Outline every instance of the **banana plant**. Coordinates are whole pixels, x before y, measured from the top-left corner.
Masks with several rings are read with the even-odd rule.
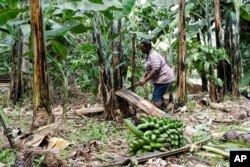
[[[190,53],[192,53],[192,56],[190,56],[187,62],[188,68],[190,70],[190,74],[193,69],[197,70],[200,75],[202,74],[204,68],[207,77],[210,81],[214,81],[215,82],[217,86],[222,87],[223,83],[221,79],[214,76],[216,75],[210,75],[210,69],[211,67],[214,68],[218,65],[220,61],[227,61],[229,64],[230,62],[224,48],[218,48],[206,46],[202,46],[198,44],[194,45],[193,43],[190,47],[190,45],[189,43]]]
[[[20,28],[20,24],[22,24],[25,22],[22,14],[28,11],[26,6],[18,6],[18,0],[11,0],[9,1],[4,1],[0,3],[0,31],[1,33],[0,37],[1,39],[5,39],[4,43],[5,44],[1,46],[0,45],[2,54],[1,55],[3,61],[0,62],[1,66],[0,73],[4,71],[5,78],[4,76],[5,79],[10,78],[10,83],[11,81],[10,88],[11,90],[10,97],[15,105],[18,102],[21,97],[23,88],[22,73],[22,53],[23,37],[22,32]],[[12,53],[10,52],[10,48],[12,48],[13,48]],[[5,76],[9,75],[12,77],[7,77]],[[10,46],[8,47],[6,47],[4,46]]]
[[[74,69],[67,63],[67,59],[66,61],[64,60],[60,61],[52,57],[49,58],[50,62],[49,63],[51,68],[49,70],[50,77],[53,77],[52,81],[55,82],[57,82],[57,85],[62,85],[63,87],[63,92],[64,92],[62,105],[63,107],[63,113],[64,119],[66,118],[67,108],[68,99],[69,85],[69,78],[72,74],[74,71]]]

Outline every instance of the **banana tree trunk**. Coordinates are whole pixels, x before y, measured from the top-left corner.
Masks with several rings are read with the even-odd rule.
[[[14,105],[15,104],[19,101],[20,97],[21,98],[23,86],[22,67],[22,49],[23,35],[21,30],[19,26],[17,29],[17,33],[15,41],[13,48],[12,61],[11,75],[10,91],[10,97],[12,100]]]
[[[44,34],[42,9],[40,0],[30,0],[30,8],[31,18],[32,40],[32,47],[34,59],[34,111],[33,116],[32,129],[35,129],[41,126],[54,122],[54,116],[52,112],[51,104],[51,100],[49,94],[49,79],[47,70],[47,64],[45,52],[45,41]]]
[[[136,55],[136,42],[137,36],[135,33],[132,38],[132,51],[131,66],[131,85],[134,85],[136,81],[135,80],[135,76],[136,62],[135,63]],[[132,92],[134,89],[135,88],[132,88]]]
[[[99,24],[99,15],[97,14],[96,13],[94,17],[94,21],[95,31],[93,37],[94,42],[96,45],[98,49],[97,50],[99,64],[100,70],[100,74],[101,90],[103,98],[104,110],[104,116],[106,120],[114,120],[116,116],[115,110],[115,104],[113,100],[114,98],[114,93],[112,92],[113,86],[112,80],[113,78],[112,74],[110,69],[105,67],[105,64],[109,62],[105,62],[105,58],[103,48],[101,41],[101,38]]]
[[[205,69],[203,67],[200,75],[202,83],[202,92],[208,92],[208,81],[206,75]],[[201,34],[197,33],[197,41],[201,43],[200,35]]]
[[[129,104],[125,100],[114,94],[115,92],[116,91],[122,88],[123,83],[122,74],[122,66],[118,66],[123,62],[121,62],[122,56],[122,36],[117,37],[119,38],[113,40],[112,43],[112,57],[113,75],[113,85],[114,91],[112,91],[112,97],[113,97],[112,101],[114,108],[115,109],[119,108],[120,112],[122,113],[123,117],[128,117],[130,116],[129,109]],[[112,26],[112,35],[114,35],[120,32],[122,27],[121,20],[117,21],[119,22],[114,22]]]
[[[216,47],[219,48],[223,47],[222,44],[222,37],[221,20],[221,14],[220,5],[220,1],[216,0],[214,0],[215,14],[215,21],[216,43]],[[218,86],[218,92],[219,100],[222,101],[223,101],[226,91],[226,75],[225,68],[226,64],[225,61],[220,61],[217,67],[217,77],[221,79],[223,81],[223,85],[222,87]]]
[[[177,94],[178,103],[179,105],[183,105],[185,104],[187,99],[186,88],[186,74],[185,65],[186,47],[186,39],[185,20],[185,0],[179,0],[179,23],[178,27],[179,35],[179,51],[178,66],[178,70],[177,83],[178,87]]]
[[[240,93],[239,89],[240,75],[240,60],[239,62],[240,52],[239,48],[240,36],[240,2],[242,1],[238,0],[235,0],[236,18],[235,28],[234,37],[234,46],[233,51],[234,49],[233,58],[233,62],[232,60],[233,65],[232,81],[232,93],[233,97],[239,97]]]
[[[111,85],[110,80],[111,74],[110,76],[110,71],[106,71],[109,70],[105,68],[105,65],[104,54],[101,42],[99,30],[97,29],[96,28],[94,41],[95,41],[98,48],[98,55],[100,71],[101,75],[100,74],[101,82],[101,90],[103,98],[104,108],[104,116],[106,120],[113,120],[115,117],[114,106],[115,108],[113,101],[112,103],[112,99],[114,99],[111,89],[113,89],[109,86]]]
[[[228,40],[225,40],[225,46],[224,46],[228,56],[231,57],[232,57],[232,53],[231,48],[232,48],[232,44],[231,39],[230,41],[232,35],[232,31],[231,16],[230,14],[227,14],[223,17],[225,17],[225,29],[224,38]],[[225,62],[226,81],[225,82],[226,92],[224,93],[232,92],[232,82],[231,78],[232,79],[231,75],[232,75],[231,65],[227,62]],[[224,13],[228,13],[230,12],[226,12]]]
[[[114,76],[113,75],[114,85],[113,83],[114,90],[118,90],[118,89],[122,88],[122,79],[120,69],[118,66],[120,64],[121,54],[122,44],[121,46],[120,38],[116,39],[115,38],[112,42],[112,64],[113,68]],[[119,30],[121,25],[120,26],[116,25],[118,24],[118,22],[114,22],[112,26],[112,32],[111,36],[117,34]],[[121,24],[120,20],[119,23],[120,24]]]
[[[211,3],[211,0],[206,0],[206,13],[207,35],[207,45],[212,46],[211,35],[211,30],[210,17],[210,13],[209,8],[208,8]],[[209,92],[210,98],[212,102],[217,102],[217,94],[215,82],[213,79],[210,79],[209,90]],[[212,78],[214,78],[214,67],[212,66],[210,66],[209,73],[211,77]]]

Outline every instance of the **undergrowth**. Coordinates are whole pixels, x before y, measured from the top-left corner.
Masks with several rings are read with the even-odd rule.
[[[16,159],[17,157],[17,153],[14,151],[9,149],[5,149],[5,150],[0,151],[0,162],[7,165],[9,167],[10,167],[15,164]]]

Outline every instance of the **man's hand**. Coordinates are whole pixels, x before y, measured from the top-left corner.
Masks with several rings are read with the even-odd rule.
[[[159,74],[160,70],[159,72],[159,69],[155,69],[153,70],[148,74],[143,76],[145,77],[140,81],[140,85],[143,86],[144,86],[146,82],[150,80]]]
[[[143,78],[140,82],[140,86],[144,86],[147,81],[144,79]]]

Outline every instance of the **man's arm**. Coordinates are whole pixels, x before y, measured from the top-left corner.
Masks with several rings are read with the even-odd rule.
[[[147,75],[148,74],[144,75],[144,78],[140,81],[140,85],[142,86],[150,80],[157,76],[159,74],[160,70],[161,69],[154,69]]]

